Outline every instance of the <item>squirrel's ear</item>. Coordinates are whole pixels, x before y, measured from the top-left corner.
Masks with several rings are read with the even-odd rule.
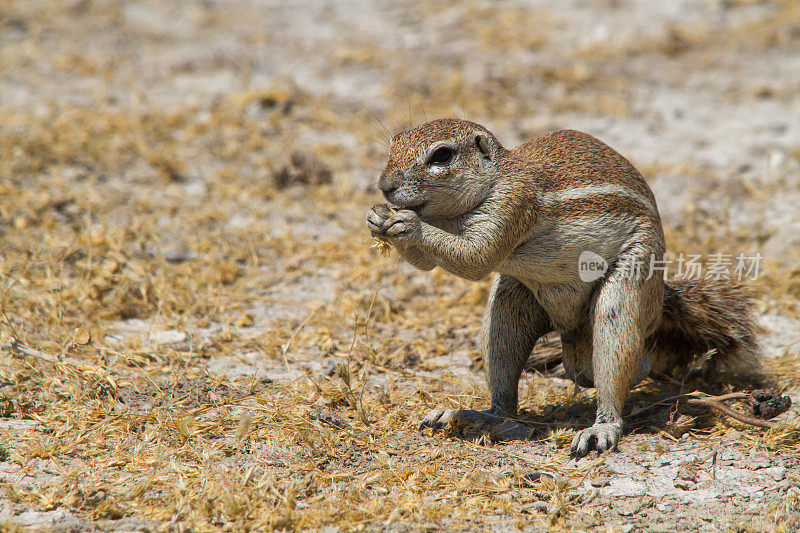
[[[474,139],[476,148],[480,151],[484,158],[491,160],[493,156],[494,150],[491,139],[483,133],[477,133]]]

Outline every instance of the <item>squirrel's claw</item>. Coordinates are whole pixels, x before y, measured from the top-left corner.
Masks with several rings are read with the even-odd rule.
[[[571,443],[571,451],[570,455],[577,460],[588,455],[592,449],[596,449],[598,453],[602,453],[607,450],[615,450],[622,432],[620,423],[597,423],[592,426],[582,430],[576,434]]]
[[[383,236],[383,231],[382,226],[391,215],[392,213],[385,204],[379,204],[372,207],[366,214],[366,223],[373,236]]]
[[[431,428],[435,432],[440,429],[447,427],[458,409],[443,409],[439,408],[431,411],[422,421],[419,427],[419,431],[425,428]]]

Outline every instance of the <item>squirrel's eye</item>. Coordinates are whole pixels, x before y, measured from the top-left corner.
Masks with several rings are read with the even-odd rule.
[[[428,163],[430,165],[445,165],[451,161],[454,155],[454,150],[448,147],[444,146],[438,148],[433,152],[429,158]]]

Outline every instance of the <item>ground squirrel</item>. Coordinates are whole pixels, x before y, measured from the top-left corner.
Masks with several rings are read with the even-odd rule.
[[[389,204],[376,205],[366,213],[367,225],[373,235],[388,241],[409,263],[425,271],[437,266],[466,279],[477,280],[496,272],[483,320],[481,343],[491,400],[488,411],[436,409],[423,420],[422,426],[441,428],[454,421],[487,430],[517,415],[518,381],[536,341],[551,330],[561,334],[565,373],[579,386],[596,387],[598,404],[595,424],[575,434],[570,451],[577,457],[616,448],[622,429],[622,408],[630,388],[653,371],[666,371],[687,363],[692,356],[715,349],[715,363],[750,363],[757,360],[751,295],[735,282],[703,279],[664,282],[663,277],[637,267],[665,254],[664,235],[654,196],[641,174],[621,155],[591,135],[571,130],[554,131],[508,151],[490,131],[475,123],[454,119],[438,119],[392,137],[388,162],[380,177],[379,186]],[[586,282],[579,273],[579,257],[589,251],[608,265],[603,275]]]

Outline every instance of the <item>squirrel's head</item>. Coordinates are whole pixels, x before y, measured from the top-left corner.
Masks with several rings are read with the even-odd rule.
[[[495,181],[495,161],[504,149],[491,132],[476,123],[455,119],[437,119],[392,137],[388,162],[379,179],[379,186],[388,202],[400,208],[411,209],[423,216],[446,218],[452,218],[471,211],[488,196]]]

